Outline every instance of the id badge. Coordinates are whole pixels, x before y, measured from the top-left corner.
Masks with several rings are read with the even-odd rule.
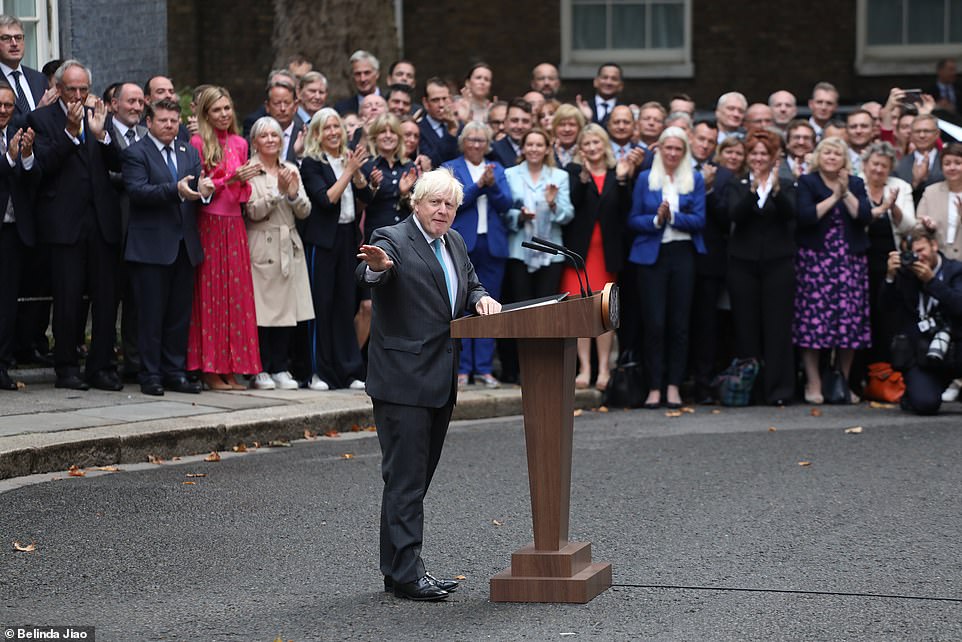
[[[920,321],[919,321],[917,325],[921,333],[926,333],[932,328],[934,324],[931,318],[926,318]]]

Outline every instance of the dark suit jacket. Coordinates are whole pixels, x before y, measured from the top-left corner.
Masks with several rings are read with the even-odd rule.
[[[109,170],[120,171],[120,162],[116,147],[98,142],[91,133],[85,116],[84,121],[85,139],[78,146],[65,134],[66,116],[59,100],[50,105],[33,111],[27,118],[28,125],[36,132],[34,151],[40,172],[35,208],[38,239],[45,243],[72,244],[79,240],[83,224],[83,215],[88,204],[92,204],[96,213],[96,220],[103,239],[109,244],[119,244],[121,239],[120,209],[116,193],[110,183]]]
[[[327,190],[337,181],[333,170],[329,164],[309,157],[304,157],[300,170],[305,190],[311,201],[311,212],[299,231],[304,242],[325,249],[333,248],[341,207],[341,201],[331,202],[327,196]],[[355,226],[358,230],[357,240],[360,240],[359,224],[361,212],[363,208],[362,202],[369,202],[373,196],[369,186],[362,190],[352,188],[357,199],[356,206]]]
[[[23,79],[26,80],[33,98],[34,105],[39,105],[43,97],[49,86],[47,79],[42,73],[31,68],[21,65],[21,70],[23,74]],[[25,119],[27,114],[22,113],[20,109],[15,106],[14,117],[20,120]]]
[[[945,179],[941,167],[941,154],[940,152],[931,167],[927,178],[917,186],[913,186],[913,199],[916,206],[918,205],[924,192],[926,187]],[[914,154],[909,153],[898,161],[892,174],[906,181],[911,185],[913,184],[912,170],[914,161]]]
[[[929,283],[924,285],[914,277],[897,274],[894,283],[883,282],[879,292],[879,304],[886,314],[894,315],[898,322],[896,326],[910,337],[921,337],[917,323],[919,319],[918,313],[919,293],[922,292],[935,298],[938,302],[937,310],[943,321],[949,324],[952,329],[953,342],[958,341],[958,337],[962,336],[962,263],[946,258],[943,254],[941,273]]]
[[[698,274],[706,276],[724,277],[727,271],[728,253],[728,240],[731,224],[728,212],[727,190],[735,177],[731,171],[725,168],[716,166],[716,172],[711,192],[706,192],[706,222],[703,231],[703,237],[707,253],[696,256],[696,270]],[[654,157],[649,152],[646,156],[646,161]]]
[[[728,216],[734,225],[728,243],[728,249],[731,256],[739,259],[760,261],[795,256],[795,232],[796,200],[794,180],[780,179],[778,194],[770,193],[762,208],[758,207],[756,194],[752,193],[748,177],[731,181],[727,191],[727,204]]]
[[[262,104],[257,109],[246,116],[243,121],[242,126],[242,136],[246,139],[250,139],[250,133],[254,123],[260,118],[267,115],[266,107]]]
[[[958,114],[962,114],[962,83],[957,81],[953,86],[955,97],[955,112]],[[923,93],[927,93],[933,96],[938,101],[941,97],[941,93],[937,82],[933,82],[928,88],[924,89]]]
[[[9,201],[13,200],[16,229],[21,241],[29,247],[33,247],[35,243],[35,234],[33,210],[33,196],[32,192],[38,172],[35,158],[33,170],[25,171],[19,159],[15,159],[16,163],[12,168],[4,155],[0,155],[0,221],[2,221]],[[18,129],[10,122],[6,128],[6,140],[8,145]],[[0,225],[0,234],[2,234],[2,225]]]
[[[824,240],[830,225],[828,213],[820,219],[816,216],[816,205],[830,196],[832,192],[824,183],[818,173],[814,172],[800,176],[797,185],[797,225],[796,240],[799,246],[815,250],[824,250]],[[857,220],[853,220],[843,204],[844,236],[852,254],[864,254],[869,244],[866,228],[871,221],[871,208],[862,179],[849,175],[849,190],[858,198],[859,204]]]
[[[356,273],[357,283],[372,287],[373,315],[370,334],[367,391],[372,398],[396,404],[433,408],[440,408],[450,401],[455,385],[460,342],[450,337],[451,306],[444,275],[439,262],[412,216],[400,223],[376,230],[371,242],[382,248],[395,264],[377,282],[369,285],[364,278],[366,263],[359,263]],[[454,308],[458,317],[464,312],[474,313],[477,302],[487,293],[477,278],[463,239],[456,231],[450,230],[444,237],[457,271],[458,285]]]
[[[487,156],[488,159],[499,163],[503,168],[512,167],[518,164],[518,155],[515,151],[508,137],[505,137],[493,143],[490,151]]]
[[[355,93],[354,95],[336,102],[334,106],[335,112],[336,110],[341,117],[348,113],[352,113],[359,114],[362,97]]]
[[[451,135],[447,129],[443,129],[443,136],[439,137],[425,115],[419,125],[421,133],[419,146],[421,153],[427,156],[431,159],[433,167],[440,167],[443,163],[453,159],[460,155],[458,144],[457,135]]]
[[[602,191],[600,195],[593,179],[584,184],[580,178],[582,166],[572,162],[568,167],[569,177],[570,197],[575,213],[574,218],[562,228],[563,245],[584,258],[587,254],[596,222],[600,222],[606,270],[611,273],[617,273],[622,269],[627,255],[626,234],[626,217],[631,204],[631,192],[628,183],[619,184],[614,169],[609,169],[606,173]]]
[[[299,116],[295,115],[293,122],[293,127],[290,138],[290,142],[285,160],[292,163],[299,165],[299,160],[294,150],[294,144],[300,132],[305,126],[305,124]],[[251,150],[253,147],[251,144]]]
[[[608,111],[608,113],[603,120],[598,120],[598,111],[596,101],[597,95],[593,94],[588,103],[592,110],[592,115],[591,122],[597,123],[605,127],[607,126],[608,117],[613,109]],[[615,98],[615,107],[626,104],[618,97]]]
[[[464,239],[468,252],[472,252],[476,246],[478,218],[477,199],[481,196],[487,196],[488,209],[487,214],[487,237],[488,249],[492,256],[500,258],[508,258],[508,228],[503,218],[513,202],[510,188],[507,183],[502,166],[494,161],[494,170],[495,184],[479,189],[472,179],[464,156],[443,164],[464,187],[464,196],[452,226]]]
[[[197,202],[181,200],[163,155],[151,138],[147,137],[133,144],[123,152],[123,175],[131,209],[124,256],[126,261],[160,265],[172,265],[176,259],[182,239],[191,264],[197,266],[203,259],[203,252],[197,230],[196,217]],[[176,158],[178,179],[188,175],[194,175],[191,185],[196,191],[201,169],[199,154],[191,145],[175,140],[172,144]]]

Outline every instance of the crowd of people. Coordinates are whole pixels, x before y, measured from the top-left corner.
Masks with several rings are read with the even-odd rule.
[[[537,235],[584,255],[591,283],[619,282],[624,312],[619,332],[579,341],[576,387],[606,389],[620,353],[644,363],[647,407],[679,407],[686,380],[696,403],[715,402],[713,380],[732,357],[757,359],[762,366],[753,395],[757,404],[822,403],[824,369],[839,369],[847,384],[845,402],[858,402],[869,363],[891,362],[893,340],[914,324],[916,344],[946,330],[950,347],[940,366],[923,354],[903,367],[930,373],[902,403],[925,413],[959,394],[955,356],[962,309],[952,267],[961,254],[957,238],[962,200],[962,145],[941,143],[936,113],[959,110],[954,61],[940,62],[936,86],[924,92],[893,88],[883,102],[869,102],[839,116],[838,92],[829,82],[816,83],[808,102],[811,118],[798,118],[796,96],[782,89],[753,104],[735,90],[718,97],[713,118],[696,118],[696,103],[685,93],[634,104],[624,99],[622,69],[614,62],[599,66],[592,96],[564,96],[557,67],[540,63],[510,101],[491,96],[494,68],[475,63],[458,84],[435,76],[418,85],[415,63],[400,59],[386,69],[366,50],[349,57],[354,93],[329,107],[327,78],[300,55],[268,75],[263,105],[241,119],[226,87],[204,84],[192,90],[189,112],[183,114],[170,77],[114,83],[99,98],[91,93],[92,72],[77,60],[53,61],[40,72],[23,66],[24,30],[18,19],[0,15],[1,195],[7,202],[0,240],[0,389],[16,389],[7,371],[16,361],[53,363],[58,388],[119,390],[133,376],[146,394],[253,388],[364,389],[371,318],[371,296],[354,282],[359,248],[378,229],[406,220],[419,176],[444,167],[465,187],[453,226],[462,236],[483,287],[505,303],[579,290],[577,275],[562,259],[522,245]],[[512,341],[464,340],[457,384],[494,387],[521,379]],[[914,275],[917,315],[908,322],[893,290]],[[50,312],[42,296],[52,295],[53,353],[46,338]],[[92,341],[84,342],[89,307]]]

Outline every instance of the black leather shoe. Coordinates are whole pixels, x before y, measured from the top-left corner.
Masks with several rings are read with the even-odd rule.
[[[164,396],[164,388],[158,381],[150,381],[141,384],[140,387],[143,394],[155,396]]]
[[[9,376],[8,372],[4,369],[0,369],[0,389],[5,390],[16,391],[17,387],[16,382]]]
[[[107,391],[119,391],[123,389],[123,385],[115,371],[107,370],[103,370],[98,372],[92,377],[89,380],[90,385],[95,388]]]
[[[84,391],[89,390],[90,386],[78,376],[74,375],[65,375],[67,376],[57,377],[55,384],[55,388],[70,389]]]
[[[31,365],[38,365],[44,367],[53,367],[53,357],[48,353],[44,353],[35,348],[16,353],[15,358],[18,364],[22,366]]]
[[[167,390],[181,393],[198,394],[202,392],[202,385],[199,381],[191,382],[185,377],[181,377],[177,378],[164,379],[163,387]]]
[[[459,586],[459,582],[447,579],[439,579],[428,573],[425,573],[425,577],[432,581],[439,588],[449,593],[456,591]]]
[[[666,402],[666,407],[670,410],[677,410],[681,409],[682,405],[680,402]]]
[[[416,581],[405,583],[394,583],[394,593],[395,597],[419,601],[438,601],[446,599],[449,593],[436,585],[429,576],[425,575]]]

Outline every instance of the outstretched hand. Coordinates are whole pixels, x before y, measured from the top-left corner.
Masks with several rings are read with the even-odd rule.
[[[356,258],[367,263],[367,266],[374,272],[381,272],[391,269],[394,263],[383,249],[375,245],[361,245]]]

